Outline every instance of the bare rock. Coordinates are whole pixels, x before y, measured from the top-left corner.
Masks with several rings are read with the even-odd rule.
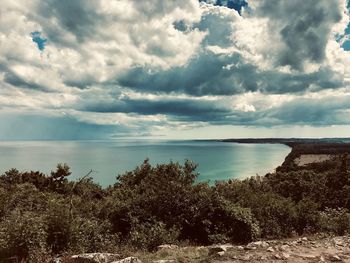
[[[336,246],[344,246],[344,241],[340,238],[333,238],[333,241]]]
[[[290,249],[289,245],[281,245],[280,248],[281,251],[288,251]]]
[[[267,256],[266,255],[262,255],[260,258],[260,260],[264,260],[262,261],[267,260]]]
[[[343,260],[337,255],[332,255],[330,258],[331,261],[336,262],[340,262]]]
[[[302,253],[298,254],[299,253],[293,253],[294,256],[304,259],[315,259],[316,257],[315,255],[311,254]]]
[[[290,254],[285,252],[282,253],[282,258],[285,259],[286,259],[290,258]]]
[[[209,247],[208,250],[208,254],[210,255],[214,255],[219,253],[220,252],[226,252],[227,249],[223,246],[211,246],[213,247]]]
[[[234,247],[236,247],[231,244],[223,244],[225,245],[220,245],[221,247],[225,249],[225,251],[228,251],[234,248]]]
[[[218,253],[223,252],[225,252],[234,248],[234,246],[230,244],[226,244],[222,245],[219,245],[208,247],[209,250],[208,253],[210,255],[218,254],[219,255]]]
[[[116,261],[110,262],[113,263],[142,263],[141,260],[136,257],[129,257]]]
[[[173,263],[177,261],[170,259],[166,259],[168,260],[160,260],[152,261],[155,263]]]
[[[161,245],[157,247],[158,249],[159,250],[168,249],[172,250],[170,249],[178,249],[178,246],[177,245],[169,244],[165,244]]]
[[[222,251],[217,253],[219,257],[220,256],[221,257],[225,255],[225,251]]]
[[[246,246],[251,247],[258,247],[267,248],[269,245],[269,243],[265,241],[257,241],[255,242],[250,243]]]
[[[267,250],[269,252],[274,252],[275,251],[272,247],[268,247]]]
[[[240,259],[243,261],[251,261],[252,256],[250,255],[244,255],[246,256],[242,256]]]
[[[99,263],[108,263],[119,259],[122,257],[118,254],[106,253],[86,253],[84,254],[74,255],[69,258],[74,261],[74,260],[78,261],[85,260],[92,262]]]

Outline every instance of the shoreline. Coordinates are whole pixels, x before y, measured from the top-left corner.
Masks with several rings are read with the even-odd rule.
[[[231,138],[227,139],[214,140],[220,142],[237,143],[258,144],[283,144],[288,146],[292,148],[297,145],[306,144],[320,145],[321,144],[350,144],[350,138],[239,138],[237,139]]]

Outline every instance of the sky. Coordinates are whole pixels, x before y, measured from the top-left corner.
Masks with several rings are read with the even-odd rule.
[[[153,0],[142,1],[136,0],[2,0],[0,7],[0,140],[74,140],[130,138],[195,139],[258,137],[350,137],[350,47],[349,4],[347,0],[179,0],[175,1]]]

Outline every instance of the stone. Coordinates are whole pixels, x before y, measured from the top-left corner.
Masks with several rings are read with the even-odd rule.
[[[285,259],[286,259],[290,258],[290,254],[289,254],[285,252],[282,253],[282,258]]]
[[[306,237],[304,237],[300,240],[304,241],[308,241],[308,238]]]
[[[234,248],[236,246],[234,246],[230,244],[223,244],[225,245],[221,245],[219,246],[225,249],[225,251],[228,251]]]
[[[225,244],[223,245],[219,245],[208,247],[209,251],[208,253],[209,255],[218,254],[220,252],[225,252],[230,250],[236,247],[230,244]]]
[[[71,256],[70,258],[73,260],[75,259],[80,260],[82,259],[89,260],[92,262],[101,263],[106,263],[120,259],[122,257],[118,254],[106,253],[83,253],[85,254],[80,254]]]
[[[141,260],[136,257],[129,257],[116,261],[110,262],[113,263],[142,263]]]
[[[261,247],[265,248],[269,246],[269,243],[265,241],[257,241],[255,242],[250,243],[246,246],[251,247]]]
[[[325,258],[322,256],[321,255],[319,261],[321,262],[325,262]]]
[[[164,245],[160,245],[156,248],[158,248],[158,250],[169,249],[177,249],[178,247],[177,245],[169,244],[162,244]]]
[[[240,250],[244,250],[244,247],[242,246],[237,246],[237,249]]]
[[[246,256],[242,256],[240,259],[244,261],[251,261],[251,255],[244,255]]]
[[[267,250],[269,252],[274,252],[275,251],[272,247],[268,247]]]
[[[227,251],[226,247],[222,246],[211,246],[213,247],[209,247],[208,250],[208,254],[211,255],[218,254],[220,252],[225,252]]]
[[[166,259],[168,260],[160,260],[152,261],[155,263],[173,263],[177,261],[170,259]]]
[[[279,254],[275,254],[274,257],[277,259],[282,259],[282,258]]]
[[[290,249],[289,245],[282,245],[281,247],[280,245],[280,250],[285,251],[289,250]]]
[[[334,238],[333,240],[335,245],[340,246],[344,246],[344,242],[340,239],[338,238]]]
[[[342,261],[342,260],[339,256],[335,255],[331,256],[330,260],[334,262]]]
[[[316,257],[315,255],[311,254],[301,254],[293,253],[294,256],[299,257],[305,259],[315,259]]]
[[[222,251],[217,253],[219,257],[220,256],[221,257],[225,255],[225,251]]]

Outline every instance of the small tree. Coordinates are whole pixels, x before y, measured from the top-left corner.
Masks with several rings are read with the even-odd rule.
[[[64,186],[67,182],[67,177],[71,174],[70,167],[65,163],[63,164],[58,164],[56,170],[57,171],[51,171],[51,175],[52,185],[53,189],[59,192],[65,192],[65,190]]]

